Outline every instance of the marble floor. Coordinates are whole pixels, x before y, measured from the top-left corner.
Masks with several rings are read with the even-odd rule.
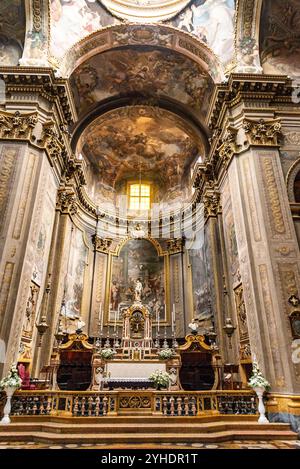
[[[163,443],[160,445],[155,444],[143,445],[145,444],[125,445],[87,444],[79,444],[53,445],[42,443],[33,442],[1,443],[0,441],[0,450],[11,449],[90,449],[97,449],[101,450],[106,449],[116,449],[114,450],[123,449],[173,449],[210,449],[208,450],[217,449],[255,449],[253,450],[262,449],[282,449],[286,450],[293,449],[300,449],[300,441],[256,441],[251,440],[247,441],[236,441],[212,444],[212,443],[204,444],[206,443],[176,443],[178,444],[170,443]]]

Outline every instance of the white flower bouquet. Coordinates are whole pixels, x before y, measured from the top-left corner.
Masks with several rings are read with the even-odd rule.
[[[105,349],[101,350],[100,354],[101,358],[108,360],[113,358],[116,353],[116,351],[110,348]]]
[[[18,389],[19,388],[20,388],[22,384],[22,380],[19,375],[18,372],[17,368],[15,364],[13,364],[7,376],[3,378],[0,382],[0,388],[1,390],[9,387]]]
[[[161,388],[165,388],[169,386],[170,381],[170,377],[169,374],[160,370],[156,370],[156,371],[152,373],[149,377],[149,380],[153,382],[157,389]]]
[[[157,356],[158,354],[159,359],[163,360],[167,360],[172,358],[174,355],[174,354],[173,350],[168,348],[169,349],[164,349],[159,352],[158,352]]]
[[[265,378],[262,373],[259,369],[258,365],[255,361],[253,364],[252,374],[248,383],[249,386],[253,388],[263,388],[266,390],[270,389],[270,384]]]

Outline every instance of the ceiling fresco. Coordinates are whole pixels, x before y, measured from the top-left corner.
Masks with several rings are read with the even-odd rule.
[[[186,6],[191,0],[97,0],[101,3],[113,14],[123,19],[138,22],[156,22],[168,19],[174,16]]]
[[[113,110],[97,118],[83,131],[77,146],[77,151],[83,155],[87,164],[89,194],[97,204],[108,199],[113,202],[117,194],[126,194],[126,182],[140,179],[154,183],[156,190],[157,201],[168,201],[186,197],[190,178],[190,167],[197,157],[205,152],[201,138],[193,128],[188,126],[186,122],[171,112],[150,106],[132,106]]]
[[[261,59],[265,73],[274,74],[284,74],[293,77],[300,77],[300,4],[299,0],[287,0],[283,2],[282,0],[265,0],[263,3],[263,9],[261,19],[261,47]]]
[[[235,0],[195,0],[188,2],[181,0],[175,1],[165,0],[162,5],[173,4],[175,13],[180,12],[171,19],[167,19],[167,24],[189,33],[208,45],[219,58],[224,65],[228,64],[232,59],[234,54],[235,22]],[[112,14],[102,4],[108,5],[108,1],[72,0],[51,0],[51,54],[58,59],[61,59],[72,45],[94,32],[111,25],[123,24],[125,20],[121,20]],[[128,7],[134,3],[136,9],[153,9],[153,3],[157,4],[159,0],[147,1],[147,8],[142,0],[119,0],[118,7],[126,3]],[[136,22],[151,23],[150,19],[140,14],[134,21]],[[189,4],[182,10],[187,2]],[[110,0],[110,4],[116,3]]]
[[[25,39],[25,26],[26,22],[25,17],[25,9],[23,0],[1,0],[0,5],[0,66],[7,65],[18,65],[19,59],[21,58]]]
[[[208,107],[209,99],[212,88],[212,81],[201,69],[199,65],[190,59],[176,52],[148,47],[134,47],[108,51],[93,57],[75,70],[71,81],[78,113],[82,114],[90,108],[104,99],[111,97],[122,96],[130,94],[138,94],[148,97],[157,97],[162,96],[171,98],[192,107],[204,117]]]

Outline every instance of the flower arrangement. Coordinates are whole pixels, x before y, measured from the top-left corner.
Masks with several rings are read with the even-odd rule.
[[[163,360],[167,360],[172,358],[174,355],[174,354],[173,350],[168,348],[169,349],[164,349],[160,351],[159,351],[157,355],[158,355],[159,359]]]
[[[17,389],[21,387],[22,383],[22,380],[19,375],[18,372],[17,368],[15,364],[13,364],[10,369],[7,376],[0,381],[0,389],[9,388],[7,387],[15,388]]]
[[[266,390],[270,389],[270,384],[265,378],[262,373],[259,369],[258,365],[255,361],[253,364],[252,374],[248,383],[249,386],[253,388],[263,388]]]
[[[156,370],[156,371],[152,373],[149,377],[149,380],[153,382],[157,389],[162,388],[168,387],[168,386],[170,382],[170,378],[169,374],[160,370]]]
[[[101,358],[106,359],[108,360],[113,358],[116,353],[116,351],[110,348],[105,349],[101,350],[100,354]]]

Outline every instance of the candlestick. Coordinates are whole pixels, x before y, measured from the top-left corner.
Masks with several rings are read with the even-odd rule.
[[[98,320],[99,319],[100,332],[101,331],[103,330],[103,318],[102,307],[102,303],[100,302],[99,316]]]
[[[175,326],[175,304],[173,304],[172,313],[171,324],[172,328],[172,332],[174,332]]]
[[[114,332],[116,332],[117,326],[117,311],[115,311],[115,317],[114,328]]]
[[[157,332],[159,335],[160,325],[160,316],[159,318],[160,313],[160,309],[158,307],[157,309],[157,315],[156,313],[157,319],[156,317],[157,323]]]

